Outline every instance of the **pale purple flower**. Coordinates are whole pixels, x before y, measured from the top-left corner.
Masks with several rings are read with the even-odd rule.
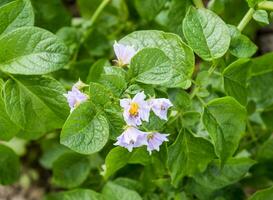
[[[68,91],[68,93],[63,95],[67,98],[68,105],[69,103],[70,110],[71,112],[80,104],[88,99],[88,96],[80,91],[76,86],[73,86],[71,91]]]
[[[117,44],[116,40],[113,46],[115,54],[117,58],[117,62],[119,66],[121,66],[128,65],[130,62],[132,58],[136,53],[135,49],[131,46],[129,46],[118,43]]]
[[[167,120],[167,116],[168,110],[172,105],[173,107],[173,105],[169,99],[163,98],[159,98],[155,99],[151,99],[149,100],[149,104],[152,110],[160,119]]]
[[[148,103],[149,102],[145,101],[146,95],[142,92],[136,94],[133,99],[121,99],[120,102],[120,106],[124,108],[123,115],[124,119],[128,125],[137,126],[141,125],[142,123],[142,121],[149,121],[150,108]]]
[[[117,142],[113,145],[116,145],[127,148],[130,153],[133,149],[133,148],[138,147],[145,145],[147,145],[147,135],[145,132],[139,131],[137,128],[130,126],[128,127],[127,127],[125,131],[118,137],[117,138]]]
[[[159,151],[159,148],[164,141],[168,141],[167,136],[170,134],[162,134],[158,133],[154,132],[156,133],[151,133],[147,134],[147,149],[150,155],[154,149],[155,150]]]

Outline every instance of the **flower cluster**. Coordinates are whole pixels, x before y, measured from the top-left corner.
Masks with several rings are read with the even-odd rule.
[[[122,134],[117,138],[117,142],[114,144],[127,148],[131,152],[133,148],[142,146],[146,145],[150,155],[152,151],[155,150],[159,151],[159,147],[164,141],[168,141],[167,136],[169,134],[163,134],[156,132],[144,132],[137,129],[137,126],[141,125],[143,121],[149,122],[150,111],[153,111],[155,115],[159,117],[160,119],[167,120],[167,114],[168,110],[172,105],[171,101],[165,98],[153,99],[145,100],[146,96],[143,92],[139,92],[141,93],[136,94],[133,99],[120,99],[120,105],[123,109],[123,115],[124,119],[128,126]]]
[[[80,91],[83,87],[89,86],[83,83],[83,82],[79,80],[77,83],[72,86],[72,90],[65,94],[64,95],[67,99],[68,105],[69,103],[70,111],[71,112],[78,106],[83,102],[87,100],[90,97]]]

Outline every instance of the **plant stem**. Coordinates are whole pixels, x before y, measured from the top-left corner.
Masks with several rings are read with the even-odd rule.
[[[193,0],[194,5],[198,8],[204,8],[205,7],[202,0]]]
[[[238,25],[238,27],[237,25],[238,30],[242,32],[243,30],[251,20],[253,15],[255,11],[253,8],[250,8],[241,21]]]
[[[273,2],[271,1],[266,1],[259,3],[257,7],[259,8],[257,9],[270,10],[268,11],[273,11]]]
[[[92,26],[94,24],[98,17],[106,6],[111,0],[103,0],[99,6],[96,10],[94,14],[92,16],[90,21]]]

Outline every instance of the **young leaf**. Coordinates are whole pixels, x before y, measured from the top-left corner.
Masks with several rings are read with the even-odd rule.
[[[142,200],[141,196],[135,191],[133,190],[131,190],[119,185],[112,182],[108,182],[104,187],[102,192],[103,196],[105,199],[118,200],[128,200],[128,197],[130,197],[130,200]]]
[[[139,82],[147,84],[163,84],[167,82],[171,79],[172,75],[172,69],[170,60],[164,53],[164,52],[159,49],[155,48],[145,48],[141,50],[140,50],[133,58],[131,62],[129,72],[129,77],[134,80],[134,79]]]
[[[247,101],[247,86],[246,84],[249,73],[249,59],[240,59],[232,63],[224,70],[223,74],[224,80],[224,84],[225,92],[229,95],[233,97],[243,105],[246,105]]]
[[[160,11],[164,6],[167,1],[168,0],[148,0],[150,1],[144,0],[134,0],[135,7],[138,13],[139,13],[141,17],[149,21],[153,20]]]
[[[19,177],[20,170],[19,161],[19,157],[15,154],[13,150],[8,147],[4,145],[0,144],[0,184],[6,185],[14,183]]]
[[[221,57],[225,54],[229,47],[230,43],[230,37],[228,28],[226,24],[213,12],[206,9],[196,9],[193,7],[191,7],[183,21],[183,32],[186,39],[190,47],[192,47],[196,54],[206,61],[214,60]]]
[[[265,1],[263,0],[246,0],[250,8],[251,6],[253,8],[254,7],[260,2]]]
[[[9,3],[1,7],[0,8],[0,36],[2,33],[2,35],[7,33],[15,29],[26,26],[33,26],[34,24],[34,13],[31,5],[30,0],[17,0]]]
[[[88,78],[87,76],[87,80],[86,82],[88,83],[92,81],[93,82],[97,82],[100,78],[100,77],[103,72],[104,67],[108,61],[105,59],[101,59],[97,61],[91,66],[91,67],[89,71]]]
[[[273,199],[273,187],[268,188],[263,190],[260,190],[255,193],[248,199],[250,200],[265,200],[269,199],[267,200]]]
[[[242,135],[244,134],[246,123],[246,115],[247,117],[246,109],[239,104],[236,100],[230,97],[224,97],[222,98],[214,99],[207,104],[204,110],[203,117],[202,115],[203,122],[214,144],[216,154],[220,159],[223,165],[227,159],[233,155],[237,148]]]
[[[6,106],[6,110],[11,120],[24,130],[30,132],[45,133],[53,130],[57,128],[61,128],[63,124],[69,113],[69,108],[65,98],[63,95],[66,91],[60,83],[52,78],[47,77],[31,76],[25,77],[21,76],[17,76],[7,81],[3,88],[4,100]]]
[[[94,191],[86,189],[76,189],[72,190],[63,192],[53,193],[46,196],[45,200],[101,200],[101,195],[97,193]]]
[[[161,31],[157,31],[137,31],[130,34],[125,37],[119,41],[120,43],[133,46],[136,50],[140,50],[146,47],[154,48],[158,48],[163,51],[166,55],[171,61],[171,63],[173,70],[173,75],[170,81],[164,84],[165,86],[170,87],[180,87],[185,89],[190,87],[191,83],[191,77],[193,73],[194,69],[194,55],[192,49],[183,42],[180,37],[176,35],[171,33],[166,33]]]
[[[105,161],[106,169],[105,174],[104,172],[104,177],[107,179],[116,172],[127,164],[140,164],[145,165],[149,164],[150,160],[150,157],[147,152],[146,149],[141,148],[137,149],[135,149],[132,153],[127,150],[127,149],[120,147],[115,147],[110,151],[106,157]]]
[[[45,30],[35,27],[24,27],[15,30],[6,34],[0,38],[0,56],[0,70],[10,73],[15,74],[23,74],[27,75],[44,74],[55,71],[63,67],[67,63],[69,58],[67,48],[63,43],[59,41],[57,37],[51,33]]]
[[[254,14],[253,15],[253,19],[256,21],[261,23],[265,25],[269,24],[269,19],[267,11],[263,10],[256,10]]]
[[[86,102],[81,104],[78,108],[74,110],[68,118],[64,125],[61,133],[60,140],[61,144],[62,144],[79,153],[85,154],[89,154],[97,152],[101,150],[104,146],[108,140],[109,133],[109,129],[107,119],[101,114],[97,110],[94,104],[90,102]]]
[[[99,105],[103,106],[107,103],[110,102],[113,97],[113,95],[110,90],[103,85],[99,84],[100,83],[95,83],[91,82],[90,84],[89,91],[89,95],[90,99],[95,105]]]
[[[168,159],[168,164],[172,180],[172,182],[176,187],[179,182],[184,176],[192,176],[205,170],[207,166],[215,157],[213,146],[209,141],[201,137],[197,137],[192,135],[192,133],[187,130],[180,132],[174,144],[169,147],[168,154],[169,154]]]
[[[216,160],[208,166],[207,170],[203,173],[197,174],[199,175],[194,176],[194,180],[201,185],[207,188],[214,190],[219,189],[231,184],[235,183],[244,177],[247,172],[252,165],[256,162],[248,158],[230,158],[222,168],[219,160]]]
[[[257,47],[248,37],[242,34],[241,33],[235,26],[229,25],[229,29],[231,37],[231,40],[229,50],[231,54],[239,58],[248,58],[252,56],[255,54],[258,48]]]
[[[126,88],[127,84],[124,77],[120,76],[121,75],[109,74],[102,74],[99,81],[97,82],[99,83],[103,85],[104,85],[110,89],[110,90],[114,95],[119,97],[121,94]]]
[[[70,188],[78,186],[83,183],[86,178],[88,177],[90,170],[90,166],[89,159],[85,156],[80,155],[75,153],[66,153],[59,157],[53,164],[53,183],[64,188]]]

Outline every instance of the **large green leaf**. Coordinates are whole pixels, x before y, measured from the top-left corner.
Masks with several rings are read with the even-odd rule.
[[[201,137],[197,137],[192,135],[192,133],[187,130],[181,131],[176,140],[174,144],[169,147],[168,154],[169,154],[168,159],[168,164],[172,179],[173,184],[177,185],[181,179],[185,176],[192,176],[205,170],[207,166],[215,157],[214,149],[212,144],[207,140]]]
[[[245,108],[240,105],[236,100],[231,97],[224,97],[222,98],[214,99],[208,103],[205,107],[203,115],[203,122],[214,144],[215,148],[215,153],[220,159],[223,163],[230,157],[233,155],[237,148],[242,135],[244,134],[246,123],[246,118],[247,114]]]
[[[164,52],[157,48],[145,48],[141,50],[133,57],[133,58],[130,65],[129,73],[129,77],[132,79],[142,83],[149,84],[163,84],[169,81],[172,77],[172,69],[170,60],[164,53]]]
[[[73,190],[49,194],[50,195],[46,196],[45,200],[101,200],[100,195],[94,191],[86,189],[75,189]]]
[[[273,57],[273,53],[269,53],[262,56],[253,59],[252,58],[250,68],[251,66],[251,77],[249,81],[248,91],[249,97],[249,99],[254,101],[255,102],[258,109],[264,109],[269,107],[273,105],[273,63],[272,61]]]
[[[0,38],[0,70],[10,73],[15,74],[27,74],[25,75],[45,74],[50,72],[55,71],[63,67],[67,63],[69,58],[67,48],[56,36],[49,32],[45,30],[35,27],[24,27],[15,30],[6,34]]]
[[[201,185],[205,187],[213,190],[222,188],[228,185],[235,183],[241,179],[245,176],[249,169],[249,168],[256,162],[248,158],[230,158],[222,168],[220,162],[221,161],[217,160],[216,160],[208,166],[207,170],[203,173],[194,176],[195,181]]]
[[[237,100],[243,105],[246,105],[247,101],[247,84],[246,86],[248,76],[249,74],[249,59],[241,59],[232,63],[224,70],[223,74],[224,80],[224,84],[225,92],[229,95],[233,97]]]
[[[19,157],[15,154],[13,150],[12,150],[8,147],[4,145],[0,144],[0,184],[1,184],[5,185],[14,183],[19,177],[20,170],[19,161]]]
[[[108,125],[107,120],[100,111],[98,111],[93,103],[89,102],[84,102],[86,103],[81,104],[78,108],[73,111],[65,123],[62,130],[61,134],[60,143],[79,153],[85,154],[89,154],[97,152],[101,150],[104,146],[108,140],[109,133],[109,129]]]
[[[34,15],[31,4],[29,0],[18,0],[11,2],[1,7],[0,8],[0,35],[11,31],[17,28],[19,28],[25,26],[33,26],[34,24]]]
[[[123,167],[127,164],[140,164],[145,165],[149,164],[150,160],[150,157],[147,152],[146,149],[140,148],[136,149],[132,152],[130,152],[126,149],[121,147],[116,147],[111,150],[106,157],[105,162],[106,167],[106,171],[104,172],[104,176],[105,178],[109,178],[112,175],[117,171]]]
[[[90,170],[90,166],[89,159],[85,156],[74,153],[66,153],[59,157],[53,164],[53,183],[54,183],[59,186],[66,188],[70,188],[78,186],[83,183],[86,178],[88,177]]]
[[[7,81],[3,89],[4,99],[6,107],[7,112],[11,120],[15,123],[25,131],[33,132],[44,133],[51,131],[57,128],[61,128],[63,124],[69,113],[69,108],[65,98],[63,95],[66,91],[61,84],[52,78],[48,77],[30,76],[27,77],[23,76],[17,76]]]
[[[230,37],[229,30],[226,24],[213,12],[206,9],[196,9],[193,7],[191,7],[183,21],[183,32],[186,39],[190,47],[192,47],[195,52],[199,56],[203,59],[209,61],[214,60],[221,57],[225,54],[229,47],[230,43]]]
[[[148,0],[150,1],[144,0],[134,0],[135,7],[137,11],[141,17],[147,20],[153,20],[160,11],[164,6],[167,1],[168,0]]]
[[[273,187],[272,187],[262,190],[257,191],[256,193],[249,198],[249,200],[268,200],[273,199]]]
[[[0,139],[3,140],[9,140],[19,132],[19,127],[11,121],[6,111],[5,105],[4,102],[2,95],[0,95],[0,114],[1,112],[0,119]],[[1,78],[0,81],[0,94],[2,94],[3,82]]]
[[[141,196],[135,191],[133,190],[131,190],[119,185],[112,182],[108,182],[104,187],[102,193],[104,198],[108,200],[128,200],[128,198],[131,200],[142,200]]]
[[[164,84],[169,87],[179,87],[186,88],[190,87],[191,83],[191,77],[193,73],[194,67],[194,55],[192,50],[182,41],[180,37],[176,35],[171,33],[166,33],[161,31],[157,31],[137,31],[130,34],[121,39],[120,43],[133,46],[136,50],[140,50],[146,47],[157,48],[161,49],[164,53],[168,56],[172,63],[173,72],[173,76],[171,80],[167,83]]]

